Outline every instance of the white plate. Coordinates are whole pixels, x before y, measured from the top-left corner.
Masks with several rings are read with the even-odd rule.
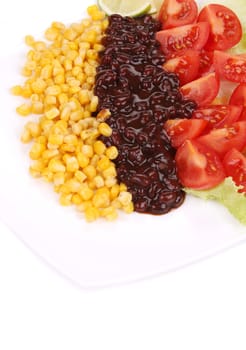
[[[20,101],[9,94],[9,88],[20,81],[19,70],[25,60],[22,46],[11,47],[6,44],[7,50],[0,54],[1,79],[0,90],[1,101],[0,106],[0,217],[16,234],[24,242],[38,255],[61,273],[82,287],[92,287],[125,282],[157,275],[180,267],[232,246],[246,239],[246,228],[238,223],[223,207],[216,203],[203,201],[195,198],[187,197],[184,205],[168,214],[163,216],[156,216],[136,214],[128,215],[121,214],[119,220],[111,223],[100,220],[89,224],[72,208],[63,208],[58,203],[57,197],[49,185],[39,180],[32,179],[28,173],[28,146],[23,145],[18,141],[24,122],[22,118],[16,115],[15,108]],[[47,26],[46,9],[40,9],[38,22],[33,24],[31,33],[38,33],[40,29],[44,30]],[[59,7],[59,15],[55,12],[56,2],[49,15],[54,20],[66,21],[67,15],[67,6]],[[16,16],[17,23],[14,28],[23,28],[21,20]],[[74,22],[78,18],[75,5]],[[13,38],[18,36],[18,31],[11,34]],[[90,2],[84,1],[83,8]],[[73,11],[70,7],[69,17]],[[41,27],[42,19],[45,24]]]

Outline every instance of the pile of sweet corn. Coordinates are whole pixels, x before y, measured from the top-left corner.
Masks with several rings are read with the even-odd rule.
[[[83,213],[88,221],[92,221],[101,216],[111,220],[117,218],[117,209],[121,209],[130,214],[133,210],[132,197],[125,185],[117,183],[115,164],[111,161],[116,158],[118,154],[117,148],[113,146],[107,148],[104,143],[98,139],[100,135],[111,136],[112,130],[105,121],[110,114],[108,110],[101,110],[96,117],[92,116],[97,109],[98,99],[93,93],[99,51],[103,49],[101,42],[102,37],[108,24],[105,14],[94,5],[87,9],[89,18],[67,26],[59,22],[54,22],[45,32],[45,40],[36,42],[32,36],[26,36],[25,41],[31,48],[27,54],[27,59],[22,71],[26,81],[21,85],[17,85],[12,88],[12,94],[24,97],[27,101],[15,109],[20,116],[37,115],[34,120],[27,122],[21,136],[21,141],[25,143],[32,143],[29,155],[31,159],[30,172],[34,177],[42,177],[47,181],[53,183],[54,189],[59,195],[60,203],[65,206],[73,204]]]

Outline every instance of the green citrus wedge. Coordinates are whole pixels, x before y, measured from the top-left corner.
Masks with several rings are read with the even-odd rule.
[[[154,7],[152,4],[152,1],[148,0],[98,0],[98,4],[101,9],[108,15],[117,14],[119,14],[123,16],[136,17],[149,13],[149,11],[153,11]]]

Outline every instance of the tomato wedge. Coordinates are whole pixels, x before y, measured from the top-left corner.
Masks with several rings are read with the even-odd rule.
[[[227,176],[231,176],[237,186],[242,186],[242,189],[239,190],[239,192],[246,192],[246,157],[240,152],[236,149],[234,148],[229,151],[226,154],[222,162]]]
[[[241,83],[234,89],[231,95],[229,102],[229,104],[240,105],[246,107],[246,83]]]
[[[195,189],[203,190],[213,188],[224,180],[225,174],[222,164],[218,155],[212,150],[201,144],[195,140],[186,140],[177,150],[175,158],[177,166],[178,175],[181,182],[183,186]]]
[[[198,17],[198,22],[203,21],[207,21],[210,25],[210,32],[208,40],[205,46],[206,50],[225,50],[231,48],[235,45],[241,40],[242,36],[242,27],[240,21],[237,16],[232,10],[225,6],[218,4],[209,4],[202,9]]]
[[[164,125],[164,129],[165,129],[169,137],[170,137],[171,143],[174,148],[178,148],[186,139],[193,139],[199,136],[205,128],[208,122],[206,120],[200,119],[171,119],[167,121],[166,121]]]
[[[246,121],[239,121],[241,122],[236,122],[227,127],[212,130],[208,133],[197,138],[197,140],[204,145],[214,150],[221,157],[225,155],[230,149],[235,148],[240,151],[241,151],[246,144]]]
[[[214,52],[214,63],[216,72],[218,73],[221,78],[226,79],[233,82],[244,83],[246,82],[246,56],[244,55],[232,55],[228,53],[216,50]]]
[[[238,120],[242,112],[243,107],[242,106],[232,105],[211,105],[206,107],[195,109],[192,115],[192,118],[197,119],[202,119],[207,121],[208,123],[206,129],[207,132],[212,129],[217,128],[221,128],[229,126]]]
[[[198,13],[198,6],[194,0],[164,0],[159,13],[158,19],[162,24],[162,28],[165,29],[172,28],[180,26],[194,23],[196,21]]]
[[[198,106],[202,106],[210,104],[214,100],[218,93],[219,89],[219,79],[218,79],[216,74],[215,73],[211,73],[207,75],[202,77],[182,86],[180,89],[181,92],[185,98],[194,100],[197,104]]]
[[[193,80],[197,77],[200,61],[200,59],[198,51],[194,50],[187,50],[183,55],[176,57],[170,59],[165,62],[163,66],[164,69],[170,72],[173,72],[177,74],[179,78],[181,86]]]
[[[161,30],[156,33],[156,39],[160,42],[162,49],[163,53],[168,57],[175,56],[179,55],[183,53],[188,49],[192,49],[199,50],[203,48],[208,38],[209,32],[209,24],[206,22],[202,22],[198,23],[192,24],[178,27],[170,29]]]

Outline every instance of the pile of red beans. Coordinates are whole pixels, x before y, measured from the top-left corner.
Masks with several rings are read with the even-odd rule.
[[[117,172],[118,181],[126,184],[128,189],[132,194],[135,211],[143,213],[160,214],[166,213],[173,208],[179,207],[183,202],[185,195],[179,182],[174,159],[175,150],[171,146],[163,127],[164,122],[168,119],[190,117],[196,106],[194,101],[184,100],[179,90],[179,80],[175,74],[164,71],[162,67],[165,58],[154,35],[160,28],[160,24],[149,15],[134,19],[113,14],[109,19],[109,25],[103,43],[105,49],[101,52],[100,61],[96,76],[95,93],[99,99],[98,111],[105,108],[111,110],[111,115],[107,121],[113,131],[111,136],[102,138],[107,146],[115,145],[118,149],[119,155],[115,161]]]

